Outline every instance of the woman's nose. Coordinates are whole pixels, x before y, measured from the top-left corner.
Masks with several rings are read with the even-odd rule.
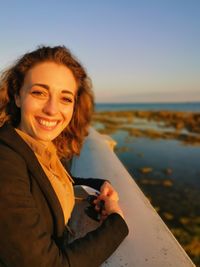
[[[57,114],[58,112],[58,110],[59,106],[58,108],[59,103],[58,102],[55,98],[49,98],[47,102],[45,104],[43,108],[43,112],[48,115],[52,115],[50,116]]]

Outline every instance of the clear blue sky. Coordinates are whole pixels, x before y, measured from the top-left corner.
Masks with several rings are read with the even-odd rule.
[[[168,101],[200,101],[200,0],[91,0],[47,0],[21,1],[1,0],[0,5],[0,70],[4,69],[22,54],[36,48],[39,44],[55,45],[59,44],[66,45],[77,56],[87,69],[89,74],[92,79],[97,102],[145,102]]]

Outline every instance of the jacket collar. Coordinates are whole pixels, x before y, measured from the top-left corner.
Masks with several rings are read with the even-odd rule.
[[[62,235],[64,228],[64,217],[62,209],[59,201],[57,197],[55,192],[52,187],[49,180],[44,172],[35,155],[31,149],[17,133],[11,125],[6,122],[0,129],[0,141],[4,143],[20,155],[25,161],[27,165],[28,169],[35,180],[37,180],[41,190],[45,196],[53,213],[55,224],[55,229],[57,237],[59,237]]]

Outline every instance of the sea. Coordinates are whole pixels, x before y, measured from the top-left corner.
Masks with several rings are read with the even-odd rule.
[[[190,144],[185,144],[176,139],[153,139],[149,137],[140,137],[130,136],[128,132],[121,129],[117,130],[110,135],[117,143],[115,152],[122,163],[158,212],[161,217],[168,226],[172,232],[189,255],[196,264],[196,266],[200,266],[200,249],[199,245],[200,239],[200,145]],[[124,111],[128,110],[161,111],[179,111],[200,113],[200,102],[189,102],[187,103],[97,103],[95,107],[97,112],[104,111]],[[129,127],[144,129],[151,129],[158,130],[161,128],[165,130],[174,131],[174,128],[163,125],[157,126],[155,122],[134,118],[133,122],[130,122]],[[148,174],[140,171],[145,168],[151,170]],[[100,123],[96,123],[96,129],[104,127]]]
[[[95,110],[98,111],[104,111],[129,110],[149,110],[154,111],[165,110],[176,111],[195,112],[200,112],[200,102],[185,102],[181,103],[96,103],[95,106]]]
[[[158,178],[165,178],[164,171],[170,169],[172,173],[167,177],[176,182],[186,186],[190,185],[200,188],[200,145],[186,145],[178,140],[160,139],[152,139],[148,137],[130,137],[127,131],[119,130],[111,134],[111,136],[117,143],[116,153],[119,158],[132,176],[137,179],[139,179],[143,176],[140,171],[141,168],[146,167],[152,168],[151,176]],[[186,103],[97,103],[95,106],[97,112],[106,111],[144,110],[154,111],[165,110],[175,111],[194,112],[200,112],[200,102],[190,102]],[[141,130],[142,126],[144,129],[151,128],[151,122],[146,121],[143,125],[143,122],[138,122],[134,120],[134,123],[133,127],[137,127],[137,122]],[[98,129],[99,124],[96,128]]]

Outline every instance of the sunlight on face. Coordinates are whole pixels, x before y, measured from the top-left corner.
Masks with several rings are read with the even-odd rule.
[[[60,65],[53,62],[46,62],[39,64],[29,70],[25,77],[24,82],[19,94],[15,98],[16,105],[21,109],[21,120],[18,128],[43,143],[47,143],[57,137],[68,125],[72,117],[73,113],[77,88],[77,84],[74,76],[70,69],[63,65]]]

